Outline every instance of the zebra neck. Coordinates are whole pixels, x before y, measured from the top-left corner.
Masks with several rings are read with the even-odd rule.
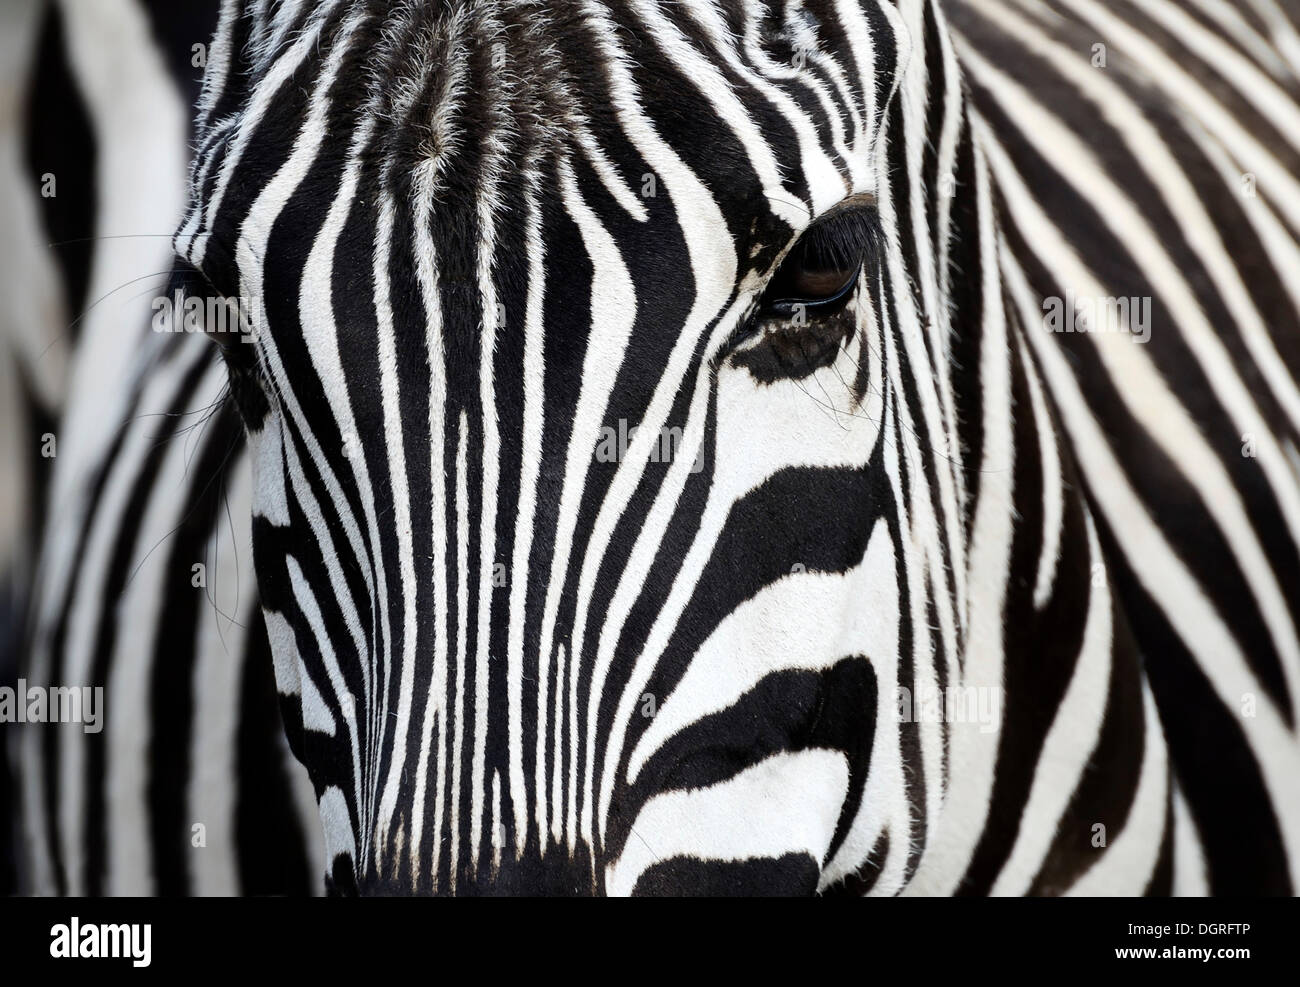
[[[1124,886],[1139,894],[1166,877],[1173,839],[1170,818],[1172,791],[1164,740],[1126,616],[1116,600],[1094,520],[1031,341],[1041,300],[1028,297],[1005,268],[1008,233],[998,212],[1000,191],[968,122],[964,119],[954,165],[944,272],[948,345],[933,376],[951,380],[955,456],[934,455],[937,473],[948,464],[961,513],[950,539],[955,647],[935,638],[939,678],[966,703],[998,710],[996,727],[973,720],[940,723],[945,783],[908,893],[1056,893],[1090,887]],[[1122,870],[1129,851],[1150,855],[1128,873]]]

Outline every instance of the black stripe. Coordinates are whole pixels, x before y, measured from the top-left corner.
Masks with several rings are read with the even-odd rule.
[[[74,343],[80,333],[80,322],[75,321],[86,307],[96,232],[98,151],[93,123],[69,58],[61,4],[47,3],[34,60],[34,73],[27,93],[25,109],[26,141],[24,161],[52,254],[62,276],[69,323],[67,334]],[[45,197],[45,175],[54,177],[55,195]]]

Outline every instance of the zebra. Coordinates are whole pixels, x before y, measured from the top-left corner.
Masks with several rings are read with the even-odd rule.
[[[737,4],[503,0],[289,3],[225,0],[205,73],[175,287],[200,299],[237,300],[240,324],[205,350],[186,334],[157,334],[130,405],[204,408],[226,374],[230,398],[208,424],[210,462],[249,525],[261,618],[245,636],[268,652],[289,747],[309,772],[320,820],[329,893],[1292,894],[1300,874],[1300,748],[1295,733],[1298,494],[1295,288],[1300,17],[1289,4],[1148,0],[815,0]],[[28,729],[23,784],[38,887],[79,890],[100,879],[104,835],[77,810],[115,787]],[[79,535],[48,529],[34,623],[32,681],[66,682],[103,616],[76,565],[139,501],[105,490]],[[153,621],[188,628],[195,609],[171,611],[192,547],[159,569]],[[95,674],[120,678],[123,703],[163,663],[109,648]],[[137,807],[157,744],[145,748],[124,721],[119,738]],[[143,442],[109,460],[150,494]],[[148,853],[109,841],[115,880]],[[131,550],[104,561],[95,580],[110,581]],[[85,613],[72,619],[62,597],[72,585]],[[194,710],[219,717],[229,689]],[[129,830],[128,801],[107,830]]]

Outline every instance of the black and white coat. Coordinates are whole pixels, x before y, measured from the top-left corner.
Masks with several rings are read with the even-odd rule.
[[[336,892],[1291,893],[1300,877],[1300,747],[1296,735],[1300,502],[1296,451],[1298,19],[1289,5],[1158,0],[832,0],[798,3],[231,3],[210,46],[174,286],[241,302],[245,333],[214,346],[167,331],[136,337],[100,439],[60,464],[71,507],[47,525],[25,669],[32,681],[103,684],[109,690],[105,736],[27,728],[19,771],[32,886],[54,891],[247,889],[268,843],[294,838],[291,770],[272,764],[266,831],[243,798],[268,719],[256,678],[272,667],[289,744],[310,775],[322,824],[326,886]],[[799,294],[831,257],[853,262],[843,291]],[[140,416],[213,409],[200,429]],[[189,844],[201,820],[224,841],[206,858]],[[191,585],[194,563],[207,564],[209,595]]]

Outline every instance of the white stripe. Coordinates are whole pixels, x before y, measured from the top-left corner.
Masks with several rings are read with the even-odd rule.
[[[250,460],[243,454],[227,471],[225,504],[205,551],[207,598],[200,600],[192,684],[193,723],[191,737],[187,832],[196,822],[205,825],[206,847],[190,847],[186,857],[194,894],[228,896],[238,893],[239,858],[236,849],[236,796],[239,789],[238,738],[248,625],[255,617],[256,584],[252,567],[249,523],[251,492]]]
[[[792,853],[806,853],[820,866],[830,843],[848,782],[848,766],[840,752],[816,749],[774,755],[728,780],[708,788],[662,794],[650,800],[640,812],[618,860],[606,867],[606,893],[619,896],[631,894],[639,877],[655,863],[679,856],[736,861],[757,858],[775,858]]]
[[[993,261],[993,223],[981,225],[983,315],[979,376],[981,382],[984,441],[981,464],[983,478],[971,530],[968,566],[969,621],[963,645],[964,661],[959,679],[949,681],[966,689],[1001,690],[1004,659],[1003,615],[1015,504],[1014,473],[1010,468],[1016,453],[1011,423],[1010,362],[1006,320],[996,265]],[[950,787],[938,826],[930,835],[907,894],[951,894],[976,849],[989,808],[1001,728],[1000,722],[989,729],[964,729],[950,732]],[[991,185],[982,154],[976,157],[978,208],[983,216],[991,215]]]
[[[68,62],[77,79],[93,127],[96,152],[95,188],[97,211],[94,228],[83,235],[133,235],[103,242],[95,249],[87,292],[87,304],[93,306],[83,319],[66,393],[77,397],[69,403],[58,432],[60,465],[50,491],[50,504],[63,505],[86,481],[85,469],[97,463],[98,451],[108,447],[124,414],[131,389],[123,385],[139,365],[139,343],[151,318],[151,287],[162,293],[172,263],[166,235],[182,215],[186,184],[187,112],[172,82],[143,7],[132,0],[105,0],[93,3],[62,1]],[[123,345],[124,332],[138,345]]]
[[[1172,891],[1173,896],[1206,896],[1209,892],[1208,874],[1200,838],[1194,819],[1180,786],[1174,785],[1173,808],[1174,871]]]
[[[1124,826],[1118,835],[1108,834],[1108,847],[1067,893],[1072,896],[1117,896],[1142,894],[1150,882],[1159,858],[1167,817],[1169,775],[1166,748],[1154,699],[1149,689],[1143,689],[1143,710],[1145,718],[1143,757],[1137,789]]]
[[[471,812],[471,850],[475,863],[480,859],[484,810],[488,714],[490,702],[489,685],[493,601],[501,447],[494,373],[498,334],[506,328],[498,324],[498,306],[493,274],[496,239],[497,186],[502,164],[498,156],[490,153],[480,166],[480,192],[477,203],[479,233],[477,258],[481,316],[479,384],[482,436],[480,455],[481,487],[478,522],[479,542],[474,712],[470,802]],[[487,134],[484,139],[492,146],[498,134]]]
[[[1042,610],[1050,598],[1058,568],[1064,521],[1064,480],[1055,428],[1043,394],[1038,372],[1028,355],[1024,353],[1025,374],[1030,395],[1033,418],[1039,437],[1039,454],[1043,488],[1042,493],[1043,501],[1042,542],[1036,569],[1037,573],[1033,598],[1035,610]]]
[[[1055,841],[1060,821],[1065,817],[1072,797],[1094,758],[1106,717],[1113,658],[1112,600],[1108,581],[1101,586],[1091,588],[1083,636],[1069,684],[1059,703],[1035,766],[1032,787],[1021,811],[1017,837],[1011,853],[990,892],[994,895],[1028,895]],[[1091,517],[1087,519],[1089,558],[1096,560],[1102,558]],[[1145,737],[1147,745],[1163,743],[1158,735]]]
[[[528,260],[528,286],[524,326],[523,395],[520,489],[513,559],[509,574],[510,592],[508,639],[508,671],[509,788],[511,793],[515,819],[517,858],[526,842],[528,830],[527,793],[523,766],[522,705],[525,611],[530,575],[529,565],[534,535],[545,409],[544,398],[543,302],[545,245],[541,233],[540,209],[536,194],[529,195],[526,225],[526,248]]]
[[[465,688],[468,611],[468,548],[469,528],[467,474],[468,417],[463,409],[459,418],[457,455],[455,463],[456,529],[456,595],[457,614],[454,692],[452,701],[453,733],[450,753],[452,782],[448,808],[450,815],[450,891],[456,890],[460,848],[460,824],[463,818],[464,795],[462,786],[465,721],[470,712]]]
[[[441,834],[449,804],[444,797],[447,767],[448,683],[450,634],[447,575],[447,496],[445,466],[446,363],[440,299],[435,277],[437,258],[430,225],[437,178],[432,167],[423,167],[415,174],[416,204],[414,220],[415,242],[411,257],[426,318],[425,345],[430,371],[429,415],[430,469],[429,511],[433,540],[432,551],[434,638],[433,669],[427,698],[413,803],[413,868],[417,863],[423,823],[427,766],[432,756],[435,763],[434,820],[430,874],[437,876],[442,854]],[[437,727],[437,756],[433,750],[435,723]]]

